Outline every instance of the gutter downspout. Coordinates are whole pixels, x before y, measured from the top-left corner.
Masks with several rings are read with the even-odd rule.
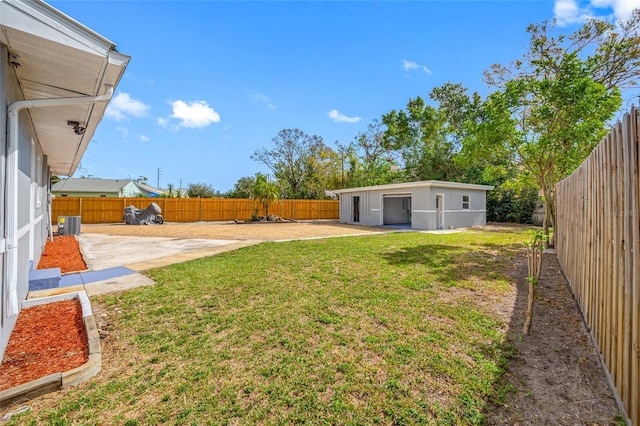
[[[64,98],[58,98],[27,100],[15,101],[8,106],[8,145],[7,149],[5,201],[6,211],[6,251],[5,276],[9,291],[9,299],[7,316],[13,316],[19,313],[17,292],[18,244],[17,236],[18,232],[18,200],[17,196],[18,188],[18,178],[19,113],[23,109],[105,102],[109,101],[113,95],[115,89],[110,85],[105,85],[105,94],[97,96],[88,96]]]

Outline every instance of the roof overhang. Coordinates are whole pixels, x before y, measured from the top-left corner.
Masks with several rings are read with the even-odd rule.
[[[0,0],[0,43],[7,46],[10,54],[20,56],[20,66],[13,68],[24,98],[29,100],[89,96],[103,95],[105,85],[117,86],[131,57],[115,51],[115,44],[40,0]],[[60,107],[31,108],[29,112],[39,144],[47,157],[52,173],[70,177],[79,165],[81,158],[104,115],[108,102]],[[77,135],[67,121],[77,122],[86,129],[83,134]]]
[[[394,190],[392,191],[403,190],[407,190],[415,188],[434,188],[457,189],[478,190],[482,190],[486,191],[494,189],[494,186],[462,183],[430,180],[431,181],[422,181],[382,185],[374,186],[351,188],[336,190],[332,190],[333,193],[340,194],[369,191],[375,190],[379,191]]]

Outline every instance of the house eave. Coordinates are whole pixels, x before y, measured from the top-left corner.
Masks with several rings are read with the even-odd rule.
[[[0,0],[0,16],[3,16],[2,25],[32,34],[38,37],[76,48],[86,49],[97,54],[105,54],[110,51],[115,51],[115,44],[111,41],[65,14],[40,0]]]
[[[11,67],[11,72],[17,80],[24,100],[32,100],[97,96],[104,93],[105,84],[116,88],[131,57],[116,51],[114,43],[40,0],[0,0],[0,43],[7,46],[10,54],[20,56],[20,65]],[[71,176],[79,166],[80,161],[104,115],[107,104],[87,103],[63,108],[47,108],[29,109],[27,114],[34,127],[37,140],[47,158],[52,174]],[[80,123],[85,129],[84,133],[78,134],[67,123],[71,121]]]

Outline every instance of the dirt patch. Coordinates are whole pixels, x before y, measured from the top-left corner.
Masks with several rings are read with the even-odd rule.
[[[517,296],[513,307],[514,311],[507,337],[515,349],[515,356],[510,360],[506,374],[502,378],[503,384],[512,386],[515,390],[508,395],[502,405],[494,407],[487,415],[487,423],[494,425],[603,425],[618,424],[619,412],[613,395],[608,385],[597,354],[591,342],[569,288],[554,254],[545,254],[535,307],[530,336],[522,336],[522,326],[525,316],[527,293],[526,277],[527,273],[526,257],[520,256],[515,259],[513,275],[517,282]]]
[[[0,369],[0,391],[58,372],[65,372],[82,365],[88,361],[88,348],[80,301],[76,299],[36,306],[22,310],[10,338]]]
[[[237,224],[232,222],[216,223],[205,222],[189,223],[166,223],[162,225],[128,225],[116,224],[82,225],[81,233],[91,233],[129,236],[152,237],[191,238],[229,240],[257,240],[270,241],[307,238],[317,238],[333,236],[362,235],[380,232],[388,232],[393,229],[342,224],[335,221],[309,221],[307,222],[285,223],[247,223]]]

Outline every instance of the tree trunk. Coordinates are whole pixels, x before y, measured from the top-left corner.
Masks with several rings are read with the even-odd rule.
[[[553,227],[555,231],[555,198],[552,190],[546,185],[544,185],[543,190],[545,206],[545,215],[543,223],[543,234],[547,237],[544,244],[545,248],[554,247],[554,235],[550,231],[550,227]]]
[[[531,327],[534,310],[535,294],[536,290],[537,280],[533,279],[533,277],[529,277],[528,282],[529,280],[528,291],[528,300],[526,314],[526,318],[523,327],[523,335],[529,335]]]
[[[527,280],[528,284],[528,299],[526,317],[523,327],[523,334],[528,335],[530,331],[533,316],[536,291],[536,287],[539,282],[541,272],[543,247],[543,243],[545,239],[543,234],[536,232],[531,242],[527,244],[527,252],[528,274]]]

